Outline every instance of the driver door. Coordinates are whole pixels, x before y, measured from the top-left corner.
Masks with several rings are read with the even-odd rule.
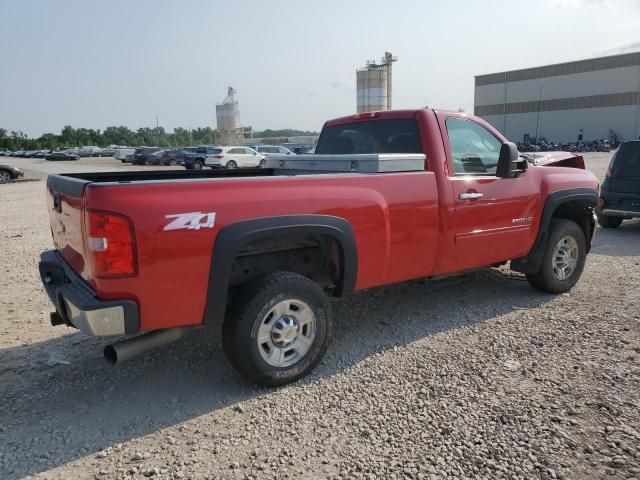
[[[503,141],[485,126],[466,116],[440,115],[441,131],[446,132],[445,143],[449,166],[449,179],[453,195],[453,245],[450,254],[452,272],[474,268],[520,257],[526,255],[533,242],[535,224],[539,221],[537,217],[538,190],[532,174],[527,172],[515,178],[501,178],[496,176],[499,154]]]

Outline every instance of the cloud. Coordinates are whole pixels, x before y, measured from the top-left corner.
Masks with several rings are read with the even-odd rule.
[[[346,78],[342,77],[330,83],[331,88],[336,89],[338,89],[350,86],[347,81]]]
[[[552,7],[559,9],[578,9],[586,7],[591,7],[604,8],[609,9],[614,8],[614,3],[610,0],[552,0],[551,3]]]
[[[605,50],[600,52],[599,55],[613,55],[640,51],[640,41],[637,41],[624,45]]]

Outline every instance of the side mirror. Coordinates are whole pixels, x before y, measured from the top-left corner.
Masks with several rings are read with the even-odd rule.
[[[513,142],[507,142],[502,144],[498,160],[496,176],[502,178],[513,178],[519,176],[527,170],[528,166],[528,161],[525,159],[520,159],[517,147]]]

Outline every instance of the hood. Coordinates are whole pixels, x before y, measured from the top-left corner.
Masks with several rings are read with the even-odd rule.
[[[580,155],[576,155],[570,152],[558,151],[553,151],[549,152],[545,152],[525,153],[520,155],[526,158],[535,165],[542,166],[547,166],[570,167],[574,168],[585,169],[584,158]]]

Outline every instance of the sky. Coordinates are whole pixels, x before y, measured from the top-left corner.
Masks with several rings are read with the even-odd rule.
[[[64,125],[98,129],[123,124],[131,128],[155,127],[156,118],[165,129],[215,126],[215,104],[224,100],[229,85],[237,90],[242,125],[258,130],[287,128],[319,130],[325,120],[356,112],[355,70],[389,51],[398,57],[393,73],[393,108],[432,107],[473,111],[474,75],[640,50],[640,0],[394,0],[271,0],[134,0],[0,0],[0,129],[21,130],[33,137],[46,132],[58,133]]]

